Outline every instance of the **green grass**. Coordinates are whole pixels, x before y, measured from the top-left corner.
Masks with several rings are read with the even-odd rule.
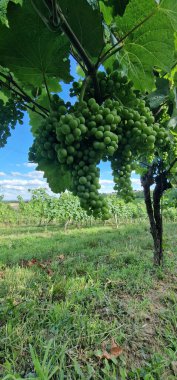
[[[177,285],[177,225],[173,223],[165,225],[165,261],[163,269],[153,269],[152,241],[147,223],[135,223],[137,224],[121,225],[118,230],[110,227],[95,227],[62,231],[55,227],[43,228],[22,227],[1,229],[0,246],[0,379],[14,379],[35,378],[41,380],[73,380],[78,379],[130,380],[169,380],[176,379],[175,369],[177,353],[177,341],[176,337],[177,317],[176,295]],[[96,354],[105,340],[109,342],[112,337],[124,349],[120,357],[111,361],[99,360]],[[37,265],[27,266],[27,261],[36,258],[44,265],[44,269]]]

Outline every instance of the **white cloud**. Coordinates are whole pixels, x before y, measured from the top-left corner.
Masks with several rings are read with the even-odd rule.
[[[0,172],[0,193],[4,195],[4,199],[9,200],[16,200],[19,194],[26,200],[31,198],[31,193],[27,190],[33,190],[39,188],[45,188],[48,194],[53,196],[57,196],[56,194],[52,193],[46,180],[47,179],[43,179],[43,171],[34,171],[35,164],[27,163],[21,164],[22,172],[18,171],[13,171],[9,173]],[[114,184],[113,180],[110,176],[107,176],[103,171],[100,181],[101,188],[100,191],[102,193],[114,193],[114,188],[113,190]],[[135,190],[141,190],[141,186],[140,179],[137,175],[133,174],[131,178],[132,185]],[[24,174],[24,166],[30,169]]]
[[[101,193],[113,193],[114,191],[113,186],[111,187],[105,186],[101,186],[101,189],[98,191]]]
[[[114,184],[113,180],[104,179],[100,179],[100,181],[99,181],[101,185],[109,184],[113,185]]]
[[[31,197],[29,190],[33,190],[39,188],[45,188],[47,192],[51,195],[53,195],[53,194],[50,189],[48,183],[44,180],[36,178],[32,179],[23,179],[17,176],[17,178],[0,180],[0,193],[5,196],[4,197],[5,200],[16,200],[18,196],[19,195],[20,195],[26,200],[30,199]]]
[[[43,177],[44,172],[40,171],[30,171],[32,172],[25,173],[15,172],[11,172],[11,176],[14,177],[21,177],[34,178],[34,179],[38,178],[42,179]]]
[[[100,179],[99,184],[100,182],[101,187],[100,192],[103,193],[111,193],[115,190],[113,190],[114,183],[112,179]]]
[[[49,195],[54,195],[51,191],[47,182],[43,177],[43,171],[38,171],[32,170],[27,172],[26,173],[18,171],[12,171],[9,173],[0,172],[0,194],[4,195],[4,199],[7,200],[16,200],[18,196],[19,195],[20,195],[26,200],[31,198],[31,194],[28,190],[33,190],[39,188],[45,188]],[[24,164],[20,165],[18,166],[24,167]]]
[[[11,172],[11,176],[14,177],[19,176],[23,176],[23,174],[19,172]]]
[[[137,185],[141,186],[141,183],[139,178],[131,178],[131,181],[133,185]]]
[[[14,190],[23,191],[27,189],[23,186],[15,185],[4,185],[3,188],[4,189]]]
[[[27,163],[22,164],[25,166],[29,168],[34,168],[38,165],[34,163],[25,162]]]
[[[34,179],[30,180],[18,179],[6,179],[4,180],[0,180],[0,186],[8,185],[12,185],[21,186],[21,185],[27,187],[34,186],[43,187],[41,186],[46,186],[46,182],[44,180]]]
[[[24,177],[35,178],[43,178],[43,176],[44,172],[40,171],[34,171],[30,172],[26,174],[24,174]]]

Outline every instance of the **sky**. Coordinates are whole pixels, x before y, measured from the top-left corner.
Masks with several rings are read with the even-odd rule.
[[[50,195],[54,195],[51,191],[46,181],[43,177],[43,173],[35,170],[36,165],[28,162],[28,151],[33,142],[33,137],[30,128],[28,115],[26,113],[24,119],[24,124],[22,125],[17,124],[16,128],[12,132],[5,147],[0,149],[0,195],[4,195],[4,200],[10,201],[17,200],[18,194],[26,200],[30,199],[31,195],[30,190],[41,188],[45,188]],[[101,187],[100,192],[109,193],[113,192],[113,187],[114,185],[111,173],[111,168],[109,162],[103,163],[100,164],[101,174],[100,181]],[[69,85],[62,83],[62,91],[59,95],[66,101],[73,101],[69,97]],[[132,185],[135,190],[141,190],[139,176],[132,174]],[[76,67],[73,61],[71,63],[71,74],[76,78],[77,76],[76,71]]]

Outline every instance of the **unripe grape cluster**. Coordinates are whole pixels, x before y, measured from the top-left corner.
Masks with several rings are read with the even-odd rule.
[[[145,152],[153,153],[155,140],[156,138],[156,133],[154,129],[154,119],[149,109],[150,108],[145,107],[145,101],[136,101],[133,108],[121,106],[119,108],[119,114],[121,118],[121,122],[117,129],[117,132],[119,141],[119,145],[117,150],[111,159],[111,166],[113,171],[113,175],[115,184],[114,188],[128,203],[133,197],[133,193],[130,176],[131,177],[132,170],[134,170],[134,161],[140,157]]]
[[[98,72],[97,78],[98,80],[98,85],[100,89],[102,98],[103,100],[108,99],[112,99],[117,100],[126,105],[131,106],[134,102],[136,100],[136,96],[132,88],[133,84],[121,71],[115,70],[109,74],[105,72]],[[81,81],[77,82],[73,82],[73,85],[70,91],[70,95],[71,97],[75,96],[79,96],[81,91],[82,83]],[[90,81],[86,89],[84,98],[87,100],[94,96],[94,86],[91,78]]]
[[[18,121],[19,124],[23,124],[23,115],[24,107],[19,99],[11,97],[6,103],[1,99],[0,100],[0,148],[5,146],[8,137],[10,137],[11,133],[11,129],[14,129]]]
[[[37,134],[30,155],[30,160],[37,162],[43,159],[59,162],[63,169],[70,172],[72,176],[72,189],[74,194],[79,196],[82,207],[86,209],[89,215],[92,213],[95,217],[100,216],[104,219],[110,218],[105,198],[99,192],[100,187],[99,180],[100,171],[98,167],[101,160],[110,160],[112,168],[116,191],[123,196],[126,201],[130,201],[133,196],[133,192],[131,184],[131,174],[135,167],[136,160],[146,155],[146,159],[152,160],[155,146],[162,150],[164,146],[168,148],[170,140],[166,129],[155,122],[154,118],[150,110],[146,105],[145,101],[138,97],[133,90],[132,83],[119,71],[116,70],[109,74],[103,73],[98,73],[98,83],[100,87],[102,97],[102,101],[99,105],[94,98],[94,89],[91,81],[87,86],[85,92],[84,101],[77,101],[73,107],[70,103],[65,103],[56,95],[53,96],[52,103],[52,110],[49,116],[41,125],[41,129]],[[73,96],[80,95],[81,89],[80,83],[75,83],[71,92]]]
[[[112,101],[106,101],[101,106],[96,102],[94,98],[90,98],[87,102],[76,102],[74,107],[71,107],[70,112],[62,115],[58,124],[56,131],[58,141],[57,150],[58,159],[60,163],[66,165],[72,173],[73,179],[73,192],[78,195],[81,201],[81,205],[89,212],[92,210],[94,216],[102,215],[103,218],[108,219],[108,208],[104,199],[99,193],[100,184],[99,183],[99,170],[97,166],[102,158],[105,156],[112,156],[118,147],[118,138],[115,132],[117,127],[121,120]]]

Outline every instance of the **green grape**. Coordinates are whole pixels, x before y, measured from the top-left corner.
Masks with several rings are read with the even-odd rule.
[[[59,97],[55,98],[55,113],[48,120],[48,124],[47,128],[43,128],[44,132],[40,141],[34,146],[38,154],[37,159],[40,160],[40,155],[45,154],[45,149],[48,149],[50,158],[53,155],[50,143],[54,146],[53,150],[55,153],[54,159],[58,160],[60,164],[72,173],[73,187],[73,192],[79,196],[81,204],[87,211],[95,216],[100,216],[104,219],[108,218],[109,214],[106,202],[99,193],[99,171],[97,166],[101,160],[110,160],[113,172],[113,176],[115,181],[115,190],[128,201],[132,200],[133,194],[131,183],[131,173],[135,163],[145,151],[148,157],[152,156],[156,140],[162,149],[164,139],[168,145],[168,134],[154,122],[154,118],[150,110],[143,99],[140,99],[133,89],[133,85],[123,73],[122,75],[120,68],[108,74],[104,73],[98,73],[98,82],[100,87],[103,100],[99,105],[93,97],[94,91],[94,87],[91,79],[86,88],[84,97],[84,101],[76,102],[73,106],[60,103]],[[72,95],[79,95],[81,90],[81,83],[75,82],[71,91]],[[42,145],[43,152],[39,152],[38,147]],[[52,135],[52,141],[48,138]]]
[[[65,162],[67,155],[67,150],[62,148],[62,147],[58,142],[58,138],[62,138],[63,133],[62,135],[61,131],[57,131],[58,124],[61,117],[65,118],[64,117],[64,112],[67,112],[67,107],[65,107],[64,100],[60,99],[58,95],[54,94],[51,100],[51,105],[52,109],[50,114],[41,124],[41,129],[38,130],[36,134],[37,134],[33,144],[29,152],[29,160],[33,162],[38,163],[44,158],[50,161],[55,161],[59,160],[62,164]],[[67,125],[64,127],[68,127]],[[41,132],[42,129],[42,134]]]

